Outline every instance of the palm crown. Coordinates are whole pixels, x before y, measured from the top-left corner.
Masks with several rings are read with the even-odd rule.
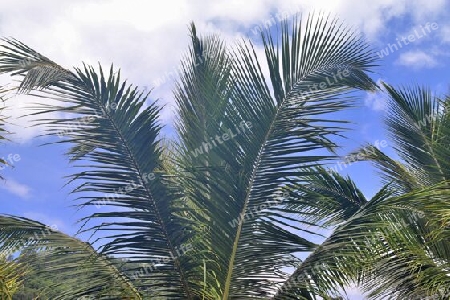
[[[148,104],[148,94],[120,79],[120,72],[87,66],[70,71],[15,40],[6,38],[0,56],[0,72],[23,76],[18,91],[60,100],[58,107],[42,104],[36,112],[50,133],[64,136],[63,142],[72,144],[68,155],[77,170],[70,178],[79,184],[74,190],[79,204],[86,212],[80,232],[91,232],[100,242],[85,242],[47,228],[38,222],[13,216],[0,216],[0,243],[2,251],[9,252],[31,248],[44,252],[48,266],[40,275],[53,279],[56,273],[69,288],[56,297],[64,300],[89,295],[101,299],[221,299],[313,299],[318,296],[329,298],[349,284],[357,282],[376,297],[388,294],[395,297],[445,294],[448,290],[448,216],[446,175],[447,111],[424,90],[398,91],[385,84],[393,106],[387,123],[405,163],[396,162],[377,150],[369,157],[380,169],[388,184],[372,199],[368,201],[351,180],[321,166],[336,158],[334,138],[342,134],[346,122],[332,114],[353,105],[355,88],[372,92],[378,88],[368,75],[376,60],[369,46],[356,34],[331,17],[313,16],[282,25],[280,46],[276,46],[270,33],[262,33],[262,40],[270,78],[266,78],[251,41],[244,41],[230,49],[216,36],[198,37],[195,26],[191,26],[192,44],[184,60],[174,94],[177,105],[176,131],[179,137],[173,141],[162,138],[158,115],[161,108],[157,102]],[[311,238],[319,234],[322,228],[335,228],[334,232],[319,246]],[[412,123],[430,112],[437,114],[429,124],[412,128]],[[69,113],[72,118],[48,120],[44,114],[55,111]],[[389,274],[384,265],[399,267],[401,272]],[[312,252],[303,262],[298,258],[298,252]],[[126,258],[120,265],[115,262],[114,257]],[[425,221],[424,213],[433,218]]]

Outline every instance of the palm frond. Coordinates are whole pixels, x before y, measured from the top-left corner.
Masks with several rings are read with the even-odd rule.
[[[400,194],[406,193],[423,186],[418,182],[413,170],[403,163],[392,159],[375,146],[371,145],[366,145],[348,155],[354,157],[356,161],[371,161],[375,167],[379,170],[379,173],[385,185],[389,184],[390,186]]]
[[[182,145],[194,163],[189,169],[182,166],[180,176],[193,194],[191,201],[196,221],[203,225],[204,231],[216,236],[213,243],[205,242],[201,252],[208,253],[205,257],[209,282],[221,298],[266,297],[273,295],[281,282],[289,276],[282,268],[294,265],[299,261],[293,254],[300,251],[310,251],[317,246],[297,233],[305,232],[307,222],[297,218],[295,209],[287,209],[293,200],[281,196],[281,187],[289,182],[288,177],[310,175],[310,168],[330,158],[332,154],[312,154],[314,150],[335,148],[329,137],[342,131],[341,124],[316,116],[337,111],[349,105],[350,97],[340,97],[353,88],[373,89],[375,85],[365,73],[372,65],[375,59],[363,41],[346,29],[339,26],[338,22],[325,17],[310,16],[306,22],[306,29],[295,24],[291,33],[287,25],[283,28],[282,58],[293,62],[280,65],[275,49],[268,33],[263,37],[274,93],[273,97],[262,72],[252,44],[248,42],[241,43],[233,50],[227,52],[216,46],[217,53],[205,58],[205,65],[197,66],[192,58],[186,62],[178,95],[185,95],[179,103],[181,112],[190,111],[181,117],[179,126]],[[192,153],[206,143],[209,149],[199,158]],[[211,103],[219,104],[221,114],[205,109]],[[347,75],[329,85],[331,77],[345,71]],[[197,132],[188,132],[183,128],[193,128],[192,124],[203,124]],[[310,92],[310,85],[321,85],[320,89]],[[208,42],[199,43],[207,48],[214,43]],[[320,47],[321,51],[314,51],[314,47]],[[215,98],[201,99],[206,95]],[[290,73],[289,78],[280,74]],[[202,87],[199,92],[195,92],[198,87]]]
[[[421,87],[416,87],[397,89],[387,84],[383,84],[390,98],[388,102],[389,110],[386,119],[387,128],[395,145],[395,149],[403,160],[406,162],[416,178],[423,186],[431,184],[435,184],[443,180],[448,180],[448,159],[448,132],[441,130],[449,126],[441,126],[441,118],[447,114],[444,110],[442,104],[437,97],[433,95],[429,89]],[[437,154],[437,148],[443,153]]]
[[[347,220],[355,214],[367,201],[363,194],[349,177],[343,177],[337,172],[321,167],[311,169],[311,175],[305,176],[300,178],[296,177],[290,179],[291,183],[286,186],[285,190],[289,191],[287,195],[296,199],[290,207],[296,210],[303,219],[315,224],[320,224],[325,227],[331,227],[336,226]]]
[[[176,126],[179,139],[174,150],[174,159],[175,169],[174,184],[177,188],[176,193],[183,204],[180,214],[185,218],[195,222],[194,228],[197,236],[195,247],[199,252],[204,262],[196,267],[194,276],[204,284],[201,296],[210,299],[216,299],[221,297],[221,284],[217,277],[217,270],[223,266],[217,260],[213,247],[222,243],[222,236],[217,234],[211,229],[216,221],[207,212],[208,208],[203,204],[224,196],[222,191],[218,196],[216,190],[211,186],[218,171],[225,168],[223,160],[216,154],[218,142],[210,137],[222,136],[224,129],[222,122],[225,116],[225,110],[229,103],[229,99],[233,84],[231,74],[231,59],[228,54],[224,43],[216,36],[210,36],[202,37],[197,35],[196,26],[191,24],[191,36],[192,44],[187,55],[182,62],[180,79],[175,88],[174,93],[178,109]]]
[[[38,222],[19,217],[0,215],[0,248],[3,254],[10,254],[30,250],[40,251],[44,254],[47,267],[44,272],[38,275],[53,281],[55,285],[63,284],[69,288],[56,299],[64,299],[85,296],[95,296],[99,299],[113,299],[118,296],[129,297],[136,299],[141,299],[140,294],[127,277],[118,271],[106,256],[97,253],[89,244],[55,230]],[[32,269],[33,261],[26,261],[22,262]],[[42,290],[44,296],[46,291]]]
[[[8,300],[12,300],[12,297],[23,283],[23,277],[28,271],[23,265],[12,260],[4,255],[0,254],[0,291],[1,299]]]
[[[346,222],[337,228],[334,233],[307,258],[280,290],[275,299],[294,299],[298,295],[322,295],[330,292],[337,293],[346,286],[356,282],[367,292],[370,299],[420,299],[434,296],[443,297],[448,294],[449,262],[435,257],[430,249],[440,245],[449,238],[449,213],[448,198],[450,190],[446,184],[442,184],[396,197],[386,188],[381,191]],[[417,216],[427,216],[428,224],[417,224]],[[424,232],[417,233],[424,225],[428,229]],[[425,245],[423,237],[427,237]]]
[[[81,220],[85,223],[83,230],[98,234],[105,233],[101,238],[101,254],[114,256],[126,254],[134,264],[140,263],[141,267],[133,271],[139,279],[139,288],[157,292],[161,297],[190,298],[189,278],[185,272],[189,272],[189,259],[186,248],[190,249],[189,223],[180,224],[174,213],[174,202],[165,184],[165,174],[160,157],[159,137],[160,127],[157,119],[160,109],[156,103],[147,104],[148,95],[141,92],[135,87],[121,81],[120,74],[111,67],[109,73],[105,76],[101,67],[96,72],[93,67],[85,66],[72,72],[62,68],[19,42],[8,40],[0,60],[3,64],[0,71],[15,74],[26,74],[20,91],[26,91],[31,88],[44,89],[34,94],[41,97],[51,97],[60,101],[61,105],[57,106],[46,105],[39,107],[36,115],[57,111],[69,114],[71,118],[51,120],[42,117],[39,122],[48,125],[50,134],[57,134],[63,138],[57,142],[69,143],[73,145],[68,154],[71,159],[81,170],[71,176],[71,180],[80,183],[72,192],[81,194],[77,199],[80,207],[90,207],[99,209]],[[42,81],[49,67],[53,69],[60,77]],[[30,64],[24,65],[19,62],[30,57],[34,60]],[[41,72],[42,76],[29,75],[30,71]]]
[[[24,77],[19,87],[19,91],[28,92],[36,88],[43,89],[59,81],[62,81],[73,78],[73,74],[52,61],[46,57],[40,54],[24,44],[14,39],[3,38],[2,48],[0,52],[0,73],[10,73],[13,75],[21,75]]]
[[[240,218],[235,230],[229,235],[233,240],[223,298],[249,296],[249,290],[255,291],[255,295],[272,295],[274,289],[287,275],[277,271],[293,264],[292,254],[301,251],[311,251],[315,245],[291,231],[303,232],[305,223],[295,217],[297,211],[286,209],[290,199],[284,200],[261,211],[261,206],[268,204],[279,187],[286,183],[287,177],[310,175],[310,167],[319,165],[330,158],[330,154],[320,155],[312,152],[323,148],[333,150],[335,145],[329,138],[343,130],[339,123],[326,118],[326,114],[348,107],[350,98],[339,97],[354,88],[374,89],[374,82],[365,74],[376,60],[364,42],[350,31],[339,26],[339,21],[327,17],[310,15],[303,30],[301,21],[290,30],[286,24],[283,30],[284,39],[280,50],[282,64],[278,64],[279,59],[276,50],[267,33],[263,37],[274,93],[273,99],[250,44],[242,44],[235,53],[236,59],[233,74],[236,80],[236,89],[232,99],[234,105],[229,109],[230,121],[236,125],[242,118],[253,125],[249,134],[240,135],[237,141],[241,151],[235,148],[234,153],[243,153],[232,165],[243,166],[233,170],[233,174],[242,174],[235,182],[240,187],[235,197],[235,204],[226,216],[231,220],[258,210],[262,213],[252,214],[248,219]],[[347,75],[342,81],[326,82],[332,76],[345,71]],[[283,77],[284,94],[275,88],[282,73]],[[232,157],[231,151],[222,157],[228,160]],[[311,85],[320,88],[307,92]]]

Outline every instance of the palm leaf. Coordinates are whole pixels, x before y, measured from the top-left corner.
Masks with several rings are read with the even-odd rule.
[[[190,238],[187,228],[189,224],[177,222],[177,218],[173,215],[174,203],[164,182],[165,174],[160,156],[159,137],[160,127],[157,120],[159,109],[156,103],[151,103],[145,108],[148,95],[120,80],[120,73],[116,73],[112,66],[107,77],[100,66],[97,73],[93,67],[85,66],[72,72],[64,69],[19,42],[8,40],[0,60],[0,71],[15,74],[26,74],[21,86],[22,92],[33,88],[44,89],[34,95],[42,97],[51,97],[60,101],[60,106],[41,106],[35,114],[40,115],[50,112],[57,111],[74,116],[66,119],[47,119],[43,116],[39,122],[47,124],[50,134],[57,134],[66,138],[59,141],[73,145],[68,154],[73,162],[81,162],[75,166],[83,169],[71,176],[71,180],[80,182],[74,193],[83,193],[78,198],[80,207],[102,207],[102,211],[95,211],[81,220],[85,222],[84,230],[96,233],[107,233],[101,237],[100,251],[105,255],[127,255],[133,263],[142,263],[141,267],[134,271],[139,278],[140,288],[156,292],[163,297],[190,298],[189,282],[184,272],[189,272],[189,257],[185,254]],[[62,76],[43,80],[49,68],[53,68],[52,76],[58,73]],[[43,73],[42,76],[30,75],[30,71]],[[30,63],[24,66],[21,62],[26,59],[31,59]]]
[[[433,297],[445,297],[450,249],[447,236],[435,239],[436,232],[441,232],[446,220],[444,216],[436,217],[436,212],[446,212],[439,189],[432,192],[432,187],[422,191],[430,182],[437,181],[445,175],[448,146],[448,114],[444,108],[447,104],[446,100],[440,101],[424,88],[414,88],[398,89],[385,85],[390,97],[389,104],[390,110],[387,119],[388,130],[396,143],[396,148],[404,162],[395,161],[373,146],[366,146],[351,154],[359,160],[371,160],[380,171],[385,183],[390,185],[389,196],[397,195],[405,198],[387,197],[375,197],[352,218],[361,215],[360,224],[346,236],[340,234],[341,227],[306,260],[283,287],[278,299],[289,299],[289,297],[323,295],[329,292],[338,293],[340,289],[356,280],[369,293],[369,297],[376,299],[389,297],[395,299]],[[420,206],[430,205],[434,207],[422,210],[414,205],[415,197],[419,197]],[[323,247],[337,258],[329,256],[319,250]],[[404,199],[409,199],[410,203],[404,204]],[[365,215],[368,208],[373,212]],[[322,195],[315,195],[320,200]],[[389,202],[388,208],[383,207]],[[328,257],[332,262],[327,263]],[[341,242],[346,241],[347,245]]]
[[[242,57],[235,64],[235,76],[238,80],[233,100],[236,106],[229,110],[234,124],[240,117],[254,125],[250,134],[239,137],[239,146],[244,150],[242,160],[238,161],[244,167],[233,171],[233,175],[242,173],[237,183],[240,188],[236,196],[236,204],[230,212],[229,218],[245,217],[250,212],[258,211],[273,198],[273,193],[286,182],[286,178],[294,175],[299,176],[310,174],[310,167],[315,166],[328,159],[329,155],[318,155],[311,152],[320,149],[334,149],[334,144],[329,138],[340,131],[341,127],[321,116],[347,107],[346,99],[338,96],[354,88],[372,89],[374,85],[365,73],[372,65],[374,58],[363,42],[346,29],[340,28],[337,21],[324,17],[309,16],[303,32],[301,25],[294,25],[291,32],[286,24],[283,30],[283,36],[291,35],[290,39],[284,37],[281,48],[281,65],[276,62],[280,60],[268,34],[263,34],[275,101],[271,96],[250,44],[241,45],[236,52]],[[295,218],[296,211],[287,209],[290,200],[284,200],[257,214],[253,214],[247,219],[241,218],[236,229],[230,236],[233,240],[223,298],[249,296],[249,290],[255,291],[255,295],[271,295],[278,282],[285,279],[286,275],[276,271],[293,264],[292,254],[299,251],[311,251],[315,245],[293,233],[292,230],[302,232],[305,223]],[[346,70],[349,74],[343,81],[325,84],[324,88],[305,95],[310,85],[321,85],[333,75]],[[283,77],[284,94],[276,88],[278,80],[274,79]],[[232,156],[230,151],[224,158]]]
[[[336,172],[322,167],[318,167],[311,170],[311,175],[298,178],[292,178],[291,183],[287,185],[285,189],[289,191],[288,196],[296,199],[291,207],[300,213],[302,218],[314,224],[320,224],[327,228],[336,226],[344,222],[354,215],[367,201],[363,194],[349,177],[343,177]]]
[[[441,126],[440,122],[441,116],[444,116],[442,104],[437,97],[433,95],[429,89],[418,87],[396,89],[386,84],[383,84],[390,98],[388,102],[389,108],[389,113],[386,119],[386,123],[391,136],[395,144],[395,149],[401,157],[408,165],[417,179],[424,185],[434,184],[447,179],[448,162],[444,155],[449,153],[447,152],[440,155],[436,152],[438,147],[442,151],[444,150],[442,146],[446,147],[448,152],[448,126]],[[442,131],[445,127],[447,131]]]
[[[89,244],[52,229],[38,222],[23,218],[0,215],[0,242],[2,253],[11,254],[20,251],[34,250],[43,251],[47,267],[39,276],[53,280],[55,285],[64,283],[69,288],[56,299],[64,299],[85,296],[95,296],[99,299],[112,299],[119,295],[136,299],[141,299],[140,294],[126,276],[119,272],[105,256],[97,253]],[[34,262],[25,260],[23,263],[32,268]],[[45,295],[46,291],[44,289],[41,294]],[[112,294],[112,290],[120,294]]]
[[[179,139],[174,150],[174,161],[175,169],[174,184],[180,199],[183,204],[182,213],[183,217],[195,222],[195,230],[198,237],[195,247],[201,253],[201,257],[204,262],[196,267],[194,276],[203,282],[203,297],[210,299],[220,298],[221,293],[216,271],[221,265],[216,261],[217,257],[212,249],[216,245],[222,243],[221,236],[214,233],[210,228],[214,225],[215,219],[206,213],[209,208],[204,205],[205,202],[210,202],[212,198],[220,197],[215,189],[211,187],[213,180],[219,170],[225,167],[223,160],[215,154],[218,149],[210,138],[222,134],[223,128],[222,122],[229,99],[232,87],[232,83],[230,57],[227,53],[224,43],[216,36],[198,37],[194,23],[191,28],[192,44],[187,55],[182,62],[180,79],[176,86],[174,93],[178,109],[176,126]]]
[[[346,286],[358,282],[363,289],[368,292],[371,299],[412,299],[436,296],[444,297],[448,292],[448,282],[450,278],[448,274],[448,261],[441,261],[431,255],[430,249],[449,238],[448,224],[449,220],[447,198],[450,191],[446,185],[439,185],[395,197],[387,188],[381,191],[346,222],[337,228],[330,237],[307,258],[280,290],[275,299],[297,299],[303,295],[311,297],[328,293],[337,293]],[[427,232],[433,232],[433,237],[428,239],[427,244],[423,247],[424,232],[417,234],[420,227],[412,221],[418,214],[425,215],[432,221],[426,225]]]
[[[12,300],[12,297],[22,284],[23,282],[22,277],[29,271],[21,264],[13,261],[1,254],[0,255],[0,295],[2,300]]]
[[[392,159],[376,147],[372,145],[366,145],[348,155],[354,157],[356,161],[371,161],[375,167],[379,170],[380,175],[385,185],[389,184],[394,189],[400,194],[409,192],[422,186],[418,181],[413,170],[403,163]]]
[[[205,256],[208,289],[215,291],[222,299],[249,297],[267,297],[275,293],[277,286],[289,276],[282,268],[294,265],[299,261],[293,254],[300,251],[311,251],[315,244],[293,232],[305,232],[307,222],[297,218],[295,209],[289,209],[292,200],[281,197],[281,186],[289,182],[289,176],[310,175],[312,167],[333,156],[310,153],[321,148],[333,149],[334,145],[328,137],[341,131],[341,126],[317,116],[337,111],[349,105],[349,98],[338,97],[356,87],[370,89],[375,86],[365,73],[372,65],[375,58],[362,42],[348,30],[339,27],[336,21],[323,17],[316,21],[312,15],[307,21],[305,30],[296,25],[290,34],[287,24],[283,29],[282,58],[293,62],[281,66],[277,61],[278,56],[269,36],[264,34],[265,47],[274,92],[272,96],[251,43],[243,42],[227,54],[219,47],[217,53],[206,57],[204,65],[195,65],[192,57],[183,64],[188,67],[182,72],[182,89],[177,95],[185,95],[179,103],[181,112],[190,111],[180,118],[180,136],[185,155],[195,163],[188,169],[186,164],[180,167],[180,179],[193,194],[190,198],[193,217],[203,230],[217,236],[202,244],[199,249]],[[349,75],[343,80],[318,91],[308,93],[309,85],[324,83],[331,76],[345,70]],[[203,143],[210,143],[207,153],[198,158],[192,153]],[[222,114],[206,109],[215,100]],[[183,128],[192,128],[191,124],[204,124],[195,132],[189,132]],[[225,141],[219,141],[222,136],[229,138]],[[311,50],[320,46],[322,51]],[[213,43],[204,42],[206,48]],[[210,82],[220,83],[208,86]]]

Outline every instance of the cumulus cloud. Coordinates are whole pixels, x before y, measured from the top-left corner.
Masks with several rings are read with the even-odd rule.
[[[432,68],[438,65],[438,63],[435,58],[431,55],[422,51],[418,50],[412,50],[414,51],[410,51],[402,53],[401,53],[399,57],[396,61],[396,64],[414,68],[416,69],[425,68]]]
[[[364,100],[365,105],[371,108],[372,110],[377,111],[385,111],[386,109],[386,100],[382,93],[367,93],[367,94]]]
[[[8,178],[3,181],[0,182],[0,188],[5,190],[12,194],[17,196],[23,199],[29,199],[31,195],[30,193],[32,189],[28,186],[24,184],[18,182],[12,179]]]
[[[105,67],[113,63],[122,68],[122,75],[132,83],[142,86],[154,87],[154,82],[164,82],[155,87],[151,99],[161,99],[162,104],[167,104],[163,117],[164,123],[170,123],[173,118],[173,98],[171,92],[175,76],[167,76],[171,72],[175,75],[180,60],[189,43],[188,24],[194,20],[200,33],[217,32],[231,45],[239,36],[246,36],[254,40],[260,39],[252,30],[257,26],[263,26],[269,22],[274,30],[278,24],[277,13],[290,17],[298,12],[305,16],[310,10],[330,12],[355,28],[360,28],[370,39],[375,40],[389,29],[387,22],[393,18],[410,14],[416,23],[421,24],[422,20],[433,21],[445,10],[445,0],[427,1],[386,0],[365,2],[357,0],[310,0],[306,1],[290,0],[251,0],[247,1],[229,0],[208,1],[200,0],[165,0],[154,6],[143,0],[126,1],[114,0],[88,1],[50,0],[39,2],[27,0],[17,0],[13,2],[0,1],[0,36],[12,36],[24,42],[65,67],[80,66],[81,61],[96,65],[99,61]],[[16,138],[24,142],[39,133],[40,128],[25,129],[32,120],[28,119],[17,120],[17,116],[21,115],[30,100],[19,100],[11,104],[11,121],[20,126],[10,130],[17,132]],[[403,59],[411,62],[411,56]]]
[[[450,25],[444,25],[446,26],[442,26],[440,34],[442,41],[442,42],[446,43],[450,43]]]

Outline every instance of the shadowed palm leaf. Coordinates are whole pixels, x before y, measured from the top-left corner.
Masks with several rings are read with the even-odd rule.
[[[142,268],[135,270],[139,276],[142,289],[152,289],[156,285],[160,296],[185,298],[189,296],[188,284],[181,265],[185,263],[179,253],[183,251],[184,243],[189,240],[188,222],[179,226],[173,217],[171,207],[173,203],[163,182],[164,172],[161,167],[160,150],[158,138],[160,127],[156,121],[159,110],[155,104],[144,107],[147,95],[120,81],[120,74],[115,74],[112,67],[106,78],[101,68],[97,74],[92,67],[86,66],[73,72],[64,69],[16,41],[9,41],[9,45],[2,54],[0,71],[20,73],[27,71],[29,65],[36,65],[39,70],[53,67],[63,76],[51,79],[51,85],[48,78],[25,74],[26,86],[22,83],[20,90],[36,87],[47,88],[39,96],[50,96],[61,101],[61,106],[56,107],[44,106],[36,114],[57,111],[73,114],[74,118],[54,120],[42,119],[41,122],[48,124],[50,133],[67,137],[61,142],[68,142],[73,145],[68,154],[74,162],[80,161],[83,168],[80,172],[73,175],[72,179],[82,183],[73,192],[84,193],[77,198],[81,201],[80,207],[100,205],[103,211],[94,212],[82,220],[88,223],[83,228],[95,232],[105,232],[100,252],[106,255],[125,255],[135,263],[143,263]],[[147,272],[149,267],[154,267],[157,261],[163,264],[151,272]],[[91,219],[104,219],[90,226]],[[26,59],[32,59],[25,67],[22,62]],[[17,52],[10,54],[13,46],[17,48]],[[22,51],[30,54],[17,57]],[[109,207],[122,208],[108,210]]]

